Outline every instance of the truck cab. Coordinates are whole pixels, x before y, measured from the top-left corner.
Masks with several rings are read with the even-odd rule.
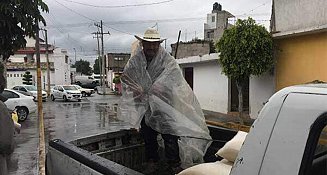
[[[283,174],[296,175],[325,175],[327,172],[327,117],[327,84],[316,84],[312,85],[295,86],[283,89],[271,97],[260,113],[258,118],[252,126],[250,131],[245,140],[232,169],[231,175],[238,175],[242,174],[251,175],[279,175]]]

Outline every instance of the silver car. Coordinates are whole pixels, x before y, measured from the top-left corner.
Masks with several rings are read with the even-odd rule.
[[[36,101],[37,101],[37,87],[32,85],[20,85],[18,86],[14,86],[12,89],[25,95],[32,96],[33,96],[33,100]],[[46,101],[47,97],[47,93],[46,92],[42,90],[42,101]]]

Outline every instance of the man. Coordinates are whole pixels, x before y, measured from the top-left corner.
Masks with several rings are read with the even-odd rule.
[[[192,90],[186,82],[178,65],[173,57],[159,45],[164,40],[160,38],[159,31],[151,28],[146,30],[143,37],[135,36],[140,42],[134,53],[126,65],[121,79],[123,90],[120,107],[119,115],[123,120],[128,121],[137,128],[141,127],[141,133],[144,138],[145,144],[146,158],[148,162],[159,162],[157,135],[160,133],[164,141],[165,154],[165,158],[170,167],[176,172],[181,167],[185,168],[197,163],[203,162],[203,156],[209,144],[210,137],[201,108]]]
[[[8,174],[7,165],[7,161],[9,157],[9,156],[13,151],[14,143],[13,145],[14,124],[13,122],[6,106],[4,103],[7,99],[1,95],[4,89],[5,83],[5,78],[4,78],[2,73],[0,73],[0,173],[2,175],[6,175]]]

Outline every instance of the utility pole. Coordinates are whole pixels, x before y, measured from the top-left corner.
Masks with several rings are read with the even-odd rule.
[[[180,39],[181,31],[180,29],[179,33],[176,47],[175,55],[174,56],[176,60],[177,58],[177,53]]]
[[[100,58],[101,60],[100,53],[100,49],[99,36],[98,37],[99,33],[97,32],[93,32],[95,33],[91,33],[96,35],[96,37],[92,37],[97,39],[97,47],[98,49],[97,48],[98,58],[99,72],[100,76],[101,74],[101,63]],[[102,87],[102,79],[100,79],[100,84]]]
[[[103,23],[101,19],[100,23],[101,27],[101,43],[102,51],[101,49],[102,64],[102,83],[103,83],[102,87],[103,91],[103,95],[105,95],[105,83],[106,85],[105,80],[105,61],[104,52],[104,48],[103,33]]]
[[[48,38],[47,31],[46,29],[42,29],[45,31],[45,35],[46,49],[46,57],[47,65],[46,63],[47,67],[47,97],[50,97],[50,67],[49,58],[48,43]]]
[[[76,50],[77,49],[73,48],[74,52],[75,64],[74,62],[76,68]]]
[[[102,67],[99,69],[102,69],[102,78],[101,76],[102,81],[102,85],[103,95],[105,95],[105,62],[104,49],[104,45],[103,36],[104,34],[108,34],[110,35],[109,31],[108,33],[103,33],[103,23],[101,19],[100,24],[101,25],[97,24],[94,25],[98,27],[99,29],[100,27],[100,33],[98,32],[96,32],[97,35],[100,34],[101,40],[101,53]]]
[[[43,113],[42,96],[41,76],[41,72],[40,53],[39,34],[39,27],[38,22],[37,20],[36,29],[36,40],[35,47],[36,53],[37,73],[37,90],[38,110],[38,115],[39,135],[39,167],[39,175],[45,175],[45,146],[44,127]]]

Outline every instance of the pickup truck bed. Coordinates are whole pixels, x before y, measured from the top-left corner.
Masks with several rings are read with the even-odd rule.
[[[66,143],[58,139],[50,141],[49,146],[49,150],[47,156],[47,171],[49,175],[56,174],[98,174],[127,175],[142,175],[142,166],[145,160],[144,151],[144,145],[143,140],[140,135],[136,130],[130,129],[132,130],[124,130],[97,135],[79,139],[68,143]],[[208,149],[204,158],[206,162],[210,162],[220,160],[214,156],[217,151],[221,147],[236,134],[236,131],[214,126],[208,126],[212,137],[215,140]]]

